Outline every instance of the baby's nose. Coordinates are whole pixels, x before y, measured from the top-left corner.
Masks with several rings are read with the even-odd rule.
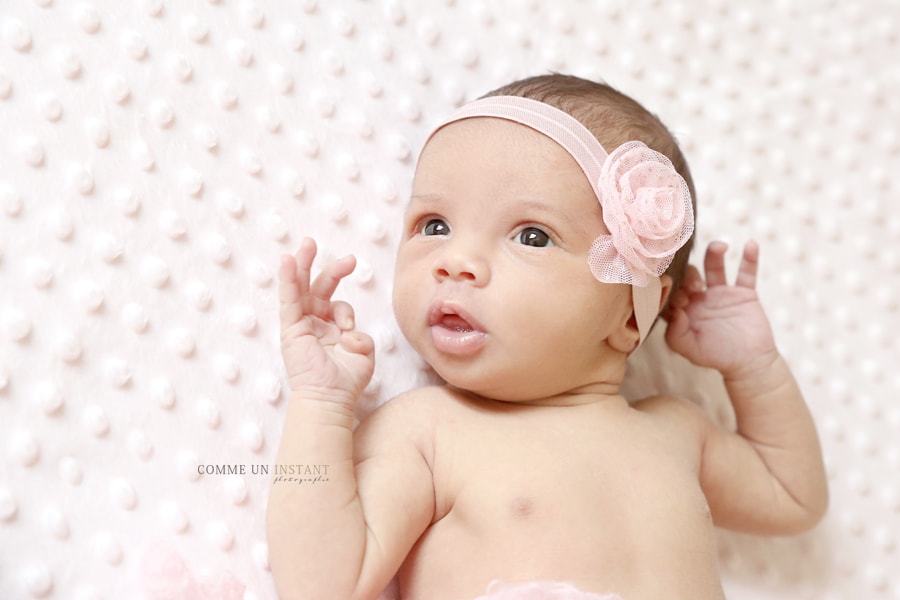
[[[447,280],[469,282],[479,286],[486,285],[490,278],[490,270],[487,260],[473,249],[457,242],[453,244],[449,244],[445,251],[440,255],[435,264],[433,270],[434,277],[439,281]]]

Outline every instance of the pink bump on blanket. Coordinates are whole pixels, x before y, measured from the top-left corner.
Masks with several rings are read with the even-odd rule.
[[[508,586],[499,581],[494,581],[489,586],[486,595],[480,596],[474,600],[623,600],[620,596],[612,594],[608,595],[601,595],[582,591],[569,584],[557,582],[532,582]]]
[[[142,591],[148,600],[242,600],[246,587],[229,572],[222,572],[196,577],[180,553],[171,546],[163,543],[156,543],[146,550],[140,565],[140,572],[142,583]]]

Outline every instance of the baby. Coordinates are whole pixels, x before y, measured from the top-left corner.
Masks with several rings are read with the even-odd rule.
[[[276,482],[271,489],[267,517],[271,568],[282,600],[372,600],[397,575],[402,600],[542,599],[713,600],[725,598],[717,571],[714,526],[764,534],[790,534],[812,528],[827,510],[827,487],[816,430],[797,384],[777,348],[755,289],[758,247],[747,243],[734,285],[726,283],[723,242],[707,248],[703,274],[686,263],[693,227],[690,173],[667,129],[638,103],[607,86],[568,76],[550,75],[515,82],[461,108],[432,133],[419,157],[395,267],[394,310],[404,336],[447,384],[411,391],[382,405],[354,431],[354,406],[374,371],[373,339],[356,329],[352,307],[331,299],[340,281],[355,269],[353,256],[332,261],[310,282],[316,246],[309,238],[280,267],[282,349],[292,388],[277,462],[327,465],[327,479]],[[667,321],[668,346],[697,365],[720,370],[737,417],[737,432],[722,430],[691,402],[666,396],[629,403],[619,394],[628,356],[639,346],[660,312]]]

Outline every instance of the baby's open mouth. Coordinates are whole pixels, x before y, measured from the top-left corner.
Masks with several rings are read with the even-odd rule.
[[[458,332],[468,332],[474,329],[465,319],[456,314],[446,314],[439,320],[438,325],[447,329]]]
[[[438,302],[432,308],[429,315],[428,322],[431,332],[431,339],[435,348],[443,353],[460,356],[473,354],[482,348],[486,339],[486,333],[482,326],[455,304]]]

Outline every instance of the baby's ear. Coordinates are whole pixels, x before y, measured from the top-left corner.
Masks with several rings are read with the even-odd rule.
[[[607,343],[615,350],[627,355],[631,354],[640,344],[640,335],[636,316],[633,308],[630,315],[621,325],[611,332],[607,339]]]
[[[610,335],[608,342],[614,349],[626,354],[632,353],[642,342],[636,314],[634,308],[630,317],[621,327]],[[665,307],[673,286],[673,279],[668,275],[664,274],[659,279],[658,292],[660,297],[651,299],[645,296],[643,301],[650,305],[648,314],[643,317],[648,320],[648,334],[656,318]],[[656,309],[656,315],[652,314],[654,305]]]

